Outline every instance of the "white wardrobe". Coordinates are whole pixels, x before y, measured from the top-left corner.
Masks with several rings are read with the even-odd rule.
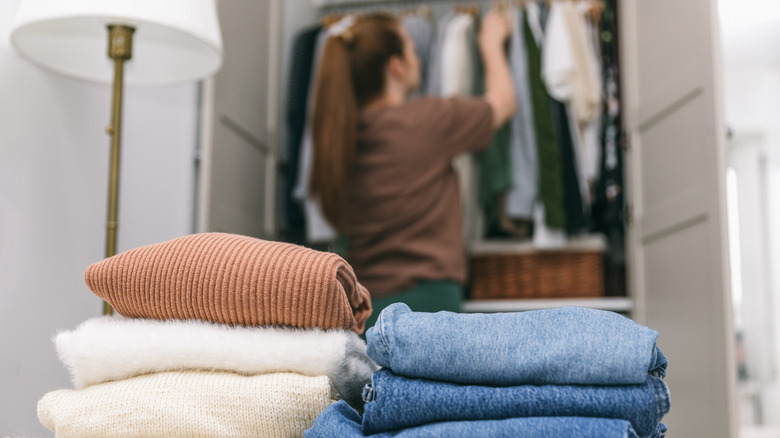
[[[736,378],[729,279],[725,184],[725,156],[726,129],[723,118],[720,48],[716,0],[619,0],[621,75],[626,147],[626,186],[630,216],[627,232],[630,317],[660,332],[659,345],[670,360],[667,380],[672,394],[672,411],[663,421],[670,427],[669,438],[737,437]],[[220,74],[203,86],[197,227],[199,231],[226,231],[262,237],[275,236],[277,173],[280,163],[280,112],[289,44],[296,31],[316,21],[317,11],[311,0],[218,0],[225,47],[225,64]],[[412,5],[425,1],[404,1]]]
[[[671,356],[668,382],[674,398],[669,423],[672,436],[736,436],[735,373],[725,199],[725,154],[726,128],[723,116],[722,86],[717,7],[715,0],[631,0],[621,2],[622,61],[625,122],[629,134],[628,175],[632,220],[630,224],[630,289],[635,305],[634,318],[660,331],[663,349]]]

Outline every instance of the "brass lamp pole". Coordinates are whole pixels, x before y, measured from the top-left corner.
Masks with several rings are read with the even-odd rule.
[[[117,252],[121,128],[124,82],[152,85],[192,82],[212,76],[222,66],[223,46],[217,12],[217,0],[166,0],[162,1],[140,0],[18,0],[19,5],[11,25],[10,42],[20,55],[41,67],[62,75],[99,83],[111,81],[111,68],[103,62],[87,62],[87,60],[99,60],[108,34],[108,56],[113,66],[113,81],[110,123],[106,130],[110,137],[111,147],[109,169],[108,203],[105,249],[106,258],[114,256]],[[111,306],[104,302],[103,313],[109,315],[114,313]],[[132,71],[125,72],[125,62],[134,59]],[[132,45],[140,47],[133,59]],[[136,32],[140,38],[133,39]]]
[[[118,224],[118,209],[121,131],[123,84],[124,62],[132,58],[132,39],[135,29],[129,26],[121,25],[108,25],[109,40],[108,49],[108,56],[114,60],[114,73],[112,101],[111,123],[106,129],[111,138],[108,204],[108,211],[106,229],[106,258],[116,255],[116,248]],[[103,302],[103,315],[113,315],[113,309],[109,303]]]

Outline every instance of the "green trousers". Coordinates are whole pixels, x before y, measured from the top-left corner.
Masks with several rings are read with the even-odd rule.
[[[414,287],[386,297],[372,297],[372,313],[365,325],[366,330],[375,324],[382,310],[393,303],[400,302],[407,304],[414,312],[432,312],[443,311],[460,312],[463,298],[463,289],[461,284],[455,281],[443,280],[421,280]]]

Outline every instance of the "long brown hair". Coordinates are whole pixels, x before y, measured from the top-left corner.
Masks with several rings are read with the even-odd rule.
[[[318,198],[324,215],[333,226],[340,230],[343,193],[347,176],[356,154],[358,118],[360,109],[383,94],[385,83],[385,67],[393,56],[403,57],[403,41],[399,32],[399,23],[393,16],[386,14],[373,14],[356,18],[355,23],[339,35],[328,37],[324,47],[316,85],[312,125],[313,145],[313,160],[309,188],[311,193]]]

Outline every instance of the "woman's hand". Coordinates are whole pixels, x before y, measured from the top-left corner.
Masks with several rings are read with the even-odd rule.
[[[505,51],[504,44],[513,31],[511,22],[500,11],[492,10],[484,16],[479,37],[480,46],[485,69],[486,90],[485,97],[493,112],[493,121],[494,129],[502,126],[514,113],[516,109],[516,100],[514,86]]]
[[[505,42],[512,32],[512,25],[504,14],[494,9],[485,14],[483,18],[479,38],[479,42],[482,50],[494,50],[498,48],[502,49]]]

